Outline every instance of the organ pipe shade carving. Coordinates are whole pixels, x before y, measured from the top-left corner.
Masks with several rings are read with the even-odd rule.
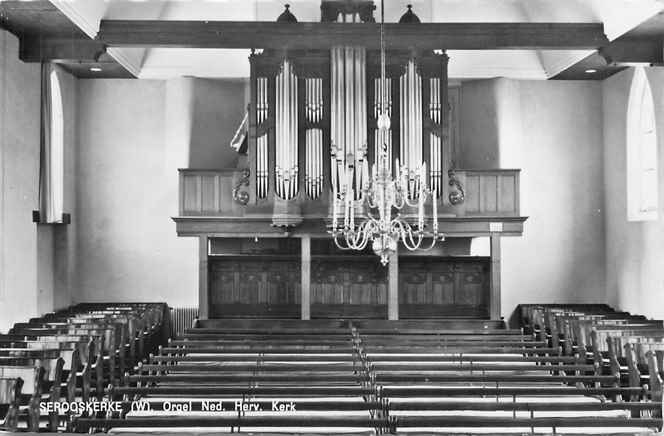
[[[306,163],[305,184],[306,194],[313,199],[317,199],[322,192],[323,182],[323,169],[322,165],[323,159],[323,133],[322,129],[306,129]]]
[[[417,198],[419,194],[419,188],[416,176],[423,161],[422,144],[422,79],[418,72],[414,61],[410,60],[406,67],[406,72],[399,78],[400,106],[400,160],[407,177],[408,198]]]
[[[366,89],[366,51],[364,47],[332,47],[331,52],[331,62],[330,66],[331,80],[330,86],[331,92],[331,153],[332,183],[338,192],[342,189],[342,177],[347,177],[351,179],[348,186],[353,188],[356,200],[361,198],[362,192],[363,162],[366,157],[367,130]]]
[[[276,133],[275,150],[275,191],[277,196],[286,200],[294,199],[298,192],[298,106],[297,77],[294,72],[291,62],[284,60],[279,73],[276,77],[276,92],[275,129]]]

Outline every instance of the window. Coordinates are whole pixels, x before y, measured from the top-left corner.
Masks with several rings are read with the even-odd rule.
[[[58,223],[63,221],[64,197],[64,119],[62,94],[59,75],[57,69],[49,64],[44,65],[42,88],[42,137],[40,187],[40,222],[45,223]]]
[[[627,136],[626,140],[627,152],[627,217],[629,221],[637,221],[656,220],[658,216],[658,160],[656,126],[653,97],[644,68],[639,66],[635,71],[631,86],[627,114]]]

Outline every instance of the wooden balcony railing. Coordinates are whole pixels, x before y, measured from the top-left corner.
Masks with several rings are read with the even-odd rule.
[[[234,188],[240,183],[243,175],[241,170],[235,169],[205,170],[189,169],[179,169],[179,216],[227,216],[242,215],[242,205],[235,201],[233,197]]]
[[[450,192],[459,194],[463,191],[463,201],[457,204],[450,205],[446,197],[439,208],[441,217],[453,215],[469,217],[520,217],[519,195],[519,170],[509,169],[493,169],[491,170],[455,170],[454,177],[460,184],[456,187],[451,187]],[[234,169],[208,170],[180,169],[179,202],[180,216],[212,216],[240,217],[245,214],[246,207],[243,203],[243,195],[249,196],[243,191],[249,191],[249,186],[242,183],[246,175],[242,170]],[[324,209],[316,212],[319,216],[327,211],[327,207],[320,205]],[[270,199],[264,199],[262,203],[270,203]]]
[[[462,216],[483,217],[487,216],[502,217],[520,217],[520,194],[519,181],[520,169],[492,169],[490,170],[458,170],[454,173],[464,192],[464,201],[457,208],[457,213]]]

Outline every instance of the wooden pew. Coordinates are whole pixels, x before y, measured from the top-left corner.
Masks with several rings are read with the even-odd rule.
[[[48,391],[50,386],[44,367],[39,366],[35,367],[31,362],[22,362],[18,360],[12,365],[0,364],[0,379],[22,379],[21,393],[17,395],[18,400],[17,413],[12,418],[12,426],[21,427],[33,432],[39,431],[40,423],[40,413],[39,404],[45,393],[49,399]]]
[[[0,429],[9,432],[14,432],[18,430],[20,408],[21,404],[21,390],[23,385],[23,381],[20,377],[14,378],[4,378],[0,378],[0,422],[2,422]]]
[[[600,426],[649,428],[661,426],[661,419],[595,416],[602,413],[653,414],[662,401],[612,403],[605,400],[624,396],[645,398],[649,395],[647,386],[621,386],[621,373],[598,373],[595,363],[559,353],[549,342],[515,330],[454,330],[433,327],[417,328],[413,326],[356,328],[353,324],[312,326],[305,323],[284,322],[276,328],[231,325],[227,330],[218,325],[185,331],[184,337],[172,341],[146,364],[136,367],[136,374],[125,376],[123,386],[110,388],[110,399],[141,399],[158,405],[160,398],[275,398],[292,397],[311,407],[308,411],[342,410],[368,411],[375,421],[361,423],[345,415],[328,425],[375,425],[378,432],[417,427],[417,414],[428,410],[436,415],[422,417],[423,428],[453,427],[453,418],[439,415],[444,411],[463,410],[492,413],[508,412],[514,414],[510,419],[482,416],[481,423],[496,422],[502,427]],[[105,420],[78,418],[76,424],[80,430],[132,427],[184,427],[196,425],[250,429],[260,426],[271,429],[293,426],[315,426],[328,421],[314,413],[306,418],[242,416],[235,422],[233,417],[120,416]],[[516,401],[522,399],[553,396],[587,399],[571,403]],[[587,413],[574,419],[532,416],[536,413],[559,414],[571,410]],[[485,403],[470,402],[463,398],[487,397],[515,399],[511,402]],[[326,400],[330,396],[337,398],[363,398],[369,407],[353,402]],[[588,396],[602,397],[606,402],[587,402]],[[531,414],[528,419],[516,415],[524,411]]]

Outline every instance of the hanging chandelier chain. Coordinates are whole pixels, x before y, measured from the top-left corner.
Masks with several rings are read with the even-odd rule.
[[[426,182],[426,163],[422,163],[417,171],[410,170],[405,165],[400,167],[397,159],[394,166],[394,176],[387,143],[390,135],[390,122],[387,105],[388,97],[386,66],[386,54],[384,28],[384,0],[381,0],[380,47],[380,110],[377,121],[379,148],[371,171],[365,154],[358,162],[361,167],[361,186],[357,185],[358,176],[355,171],[353,158],[347,159],[341,182],[338,189],[336,184],[333,185],[333,216],[331,233],[336,246],[343,250],[364,250],[372,241],[372,249],[380,258],[383,265],[387,264],[391,255],[397,252],[399,241],[408,250],[428,250],[434,247],[435,243],[445,238],[438,231],[437,206],[437,194],[429,189]],[[425,203],[428,198],[432,199],[432,227],[430,231],[425,229]],[[418,210],[416,214],[410,213],[404,217],[401,212],[406,207]],[[424,238],[432,238],[429,246],[423,246]],[[339,223],[338,214],[343,215],[343,223]],[[359,223],[355,224],[357,214]]]

